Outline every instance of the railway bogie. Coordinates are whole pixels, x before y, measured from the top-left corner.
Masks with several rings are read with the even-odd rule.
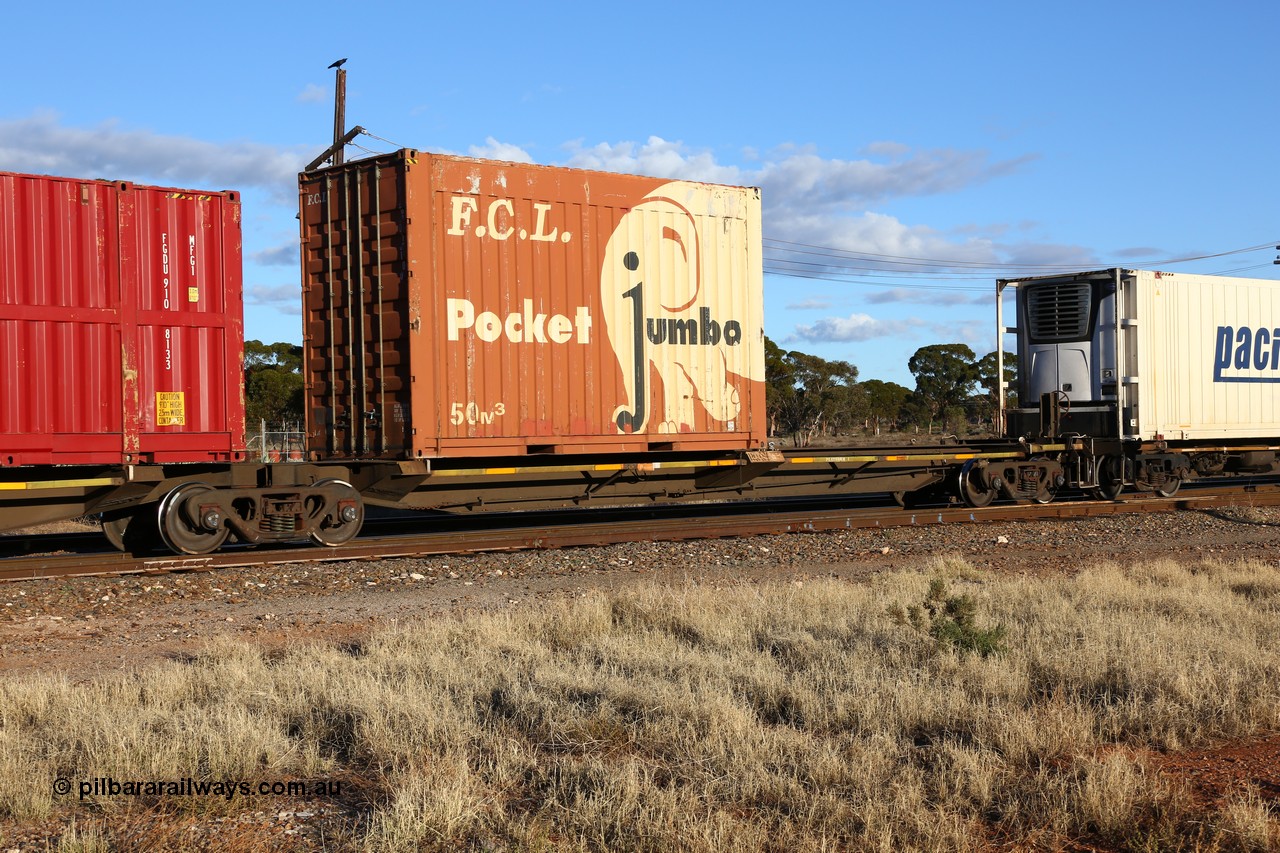
[[[171,550],[178,553],[199,554],[217,550],[232,534],[240,542],[256,545],[304,539],[326,546],[341,545],[358,535],[365,514],[360,496],[350,484],[340,479],[328,478],[313,483],[255,488],[233,487],[215,488],[205,483],[189,481],[175,487],[161,500],[156,510],[156,521],[161,541]]]
[[[974,460],[961,467],[956,473],[956,489],[958,498],[971,507],[979,508],[987,506],[997,499],[1025,502],[1049,503],[1067,482],[1062,465],[1057,459],[1041,456],[1036,458],[1009,459],[996,461]]]
[[[1074,436],[1058,449],[1021,459],[998,462],[979,460],[967,463],[956,472],[955,495],[970,507],[982,508],[997,500],[1048,502],[1064,489],[1102,500],[1116,500],[1127,487],[1161,497],[1174,497],[1185,482],[1198,477],[1273,473],[1277,467],[1277,450],[1225,448],[1220,446],[1182,449],[1126,447],[1114,442],[1100,443]]]
[[[99,516],[106,539],[121,551],[148,552],[161,549],[184,554],[201,554],[216,550],[231,540],[256,545],[308,539],[319,545],[337,546],[356,536],[364,520],[364,499],[351,482],[348,467],[277,463],[238,463],[226,465],[124,466],[93,471],[62,467],[34,472],[42,478],[28,481],[0,480],[0,531],[91,515]]]

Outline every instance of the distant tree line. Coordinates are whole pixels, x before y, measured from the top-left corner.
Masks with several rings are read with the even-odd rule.
[[[805,446],[818,437],[909,431],[960,433],[989,429],[996,410],[996,352],[977,358],[971,348],[963,344],[937,344],[919,348],[907,363],[915,379],[915,389],[876,379],[859,380],[858,368],[846,360],[831,361],[797,351],[786,351],[766,337],[766,407],[769,436],[789,437],[796,446]],[[271,430],[303,422],[302,346],[286,343],[265,344],[252,339],[245,342],[244,375],[247,426],[252,434],[264,419]],[[1005,353],[1005,380],[1011,383],[1017,358]]]
[[[971,348],[963,344],[937,344],[919,348],[907,363],[916,383],[914,389],[876,379],[858,381],[858,368],[847,361],[830,361],[798,351],[786,351],[766,337],[766,406],[770,436],[790,437],[796,446],[805,446],[818,437],[860,433],[873,435],[909,430],[960,433],[990,429],[997,407],[997,355],[994,351],[978,359]],[[1005,352],[1005,381],[1012,382],[1016,366],[1016,356]]]
[[[246,425],[249,433],[257,433],[264,420],[269,430],[287,429],[291,424],[300,429],[303,418],[304,382],[302,371],[303,350],[301,346],[288,343],[265,344],[256,340],[248,340],[244,346],[244,374]]]

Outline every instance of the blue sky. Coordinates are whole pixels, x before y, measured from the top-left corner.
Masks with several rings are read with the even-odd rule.
[[[347,119],[383,138],[358,140],[375,152],[401,147],[763,187],[767,270],[802,260],[812,277],[766,275],[766,334],[785,347],[853,362],[863,376],[913,384],[905,363],[918,346],[967,342],[980,356],[994,348],[993,280],[999,276],[1117,265],[1278,278],[1275,243],[1280,240],[1280,5],[1274,2],[876,3],[495,3],[478,4],[66,3],[55,8],[22,3],[6,11],[5,95],[0,102],[0,169],[242,191],[245,200],[246,334],[253,339],[299,341],[295,173],[332,140],[332,60],[349,57]],[[1263,245],[1267,248],[1188,263],[1167,262]]]

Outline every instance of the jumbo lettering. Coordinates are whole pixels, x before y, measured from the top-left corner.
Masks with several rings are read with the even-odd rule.
[[[645,317],[646,338],[654,345],[671,344],[716,346],[723,339],[727,346],[735,346],[742,340],[742,330],[740,322],[730,319],[722,324],[712,317],[710,307],[700,307],[698,319],[664,317]]]

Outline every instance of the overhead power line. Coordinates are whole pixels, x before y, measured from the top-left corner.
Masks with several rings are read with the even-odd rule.
[[[1088,267],[1158,268],[1244,254],[1272,248],[1274,241],[1226,251],[1192,256],[1112,263],[1043,264],[977,261],[904,256],[848,250],[765,237],[764,242],[764,273],[791,277],[826,280],[885,287],[960,290],[986,290],[980,287],[929,285],[918,283],[922,280],[985,281],[1014,274],[1038,275],[1075,271]],[[1268,263],[1245,266],[1223,271],[1215,274],[1229,274],[1266,268]]]
[[[1074,264],[1044,264],[978,261],[894,255],[843,249],[765,237],[763,241],[763,267],[766,274],[808,279],[838,281],[874,286],[919,289],[981,291],[989,289],[985,287],[917,283],[918,279],[956,281],[986,281],[1016,273],[1029,274],[1075,271],[1085,267],[1162,267],[1270,249],[1277,241],[1212,254],[1122,263]],[[359,127],[360,135],[400,148],[399,144]],[[1265,268],[1270,263],[1241,267],[1216,273],[1222,275]],[[370,155],[378,153],[353,141],[347,143]],[[808,256],[825,260],[803,260],[796,256]]]
[[[813,254],[828,257],[884,264],[923,266],[942,269],[1014,269],[1075,270],[1080,268],[1081,264],[1044,264],[1001,262],[986,262],[956,259],[945,259],[872,253],[787,241],[766,237],[763,241],[766,254],[770,249],[797,254]],[[1147,267],[1164,266],[1198,261],[1263,250],[1269,250],[1275,241],[1215,253],[1182,257],[1099,264],[1099,269],[1111,266],[1132,267]]]

